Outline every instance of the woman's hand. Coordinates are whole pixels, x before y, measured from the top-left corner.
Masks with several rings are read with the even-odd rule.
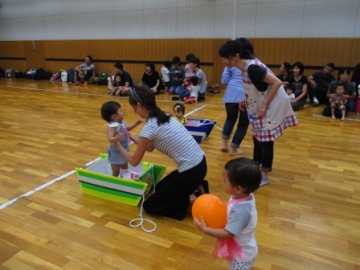
[[[260,107],[259,109],[258,107],[258,118],[261,119],[265,116],[265,113],[267,108],[267,104],[263,103]]]
[[[245,111],[246,105],[245,100],[242,100],[239,105],[239,109],[242,111]]]

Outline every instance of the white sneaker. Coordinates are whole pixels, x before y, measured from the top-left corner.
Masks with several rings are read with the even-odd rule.
[[[314,97],[312,105],[315,106],[319,105],[319,102],[317,98],[315,97]]]
[[[311,99],[309,98],[307,98],[306,103],[311,103]]]

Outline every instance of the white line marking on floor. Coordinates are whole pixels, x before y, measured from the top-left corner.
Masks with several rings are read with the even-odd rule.
[[[0,206],[0,210],[3,209],[17,201],[19,199],[23,197],[29,196],[36,192],[41,190],[55,183],[56,182],[61,180],[75,173],[77,171],[73,170],[72,170],[50,181],[43,184],[44,185],[39,186],[34,189],[27,192],[5,203],[1,205]],[[94,160],[87,163],[86,166],[88,166],[92,164],[100,159],[100,157],[99,157],[95,159]]]
[[[195,112],[198,111],[207,106],[207,104],[206,104],[202,106],[198,108],[197,108],[186,114],[185,115],[186,118],[189,114],[190,115]]]

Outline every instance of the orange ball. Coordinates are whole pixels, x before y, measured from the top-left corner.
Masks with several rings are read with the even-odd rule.
[[[192,208],[192,216],[198,220],[202,217],[208,227],[213,228],[225,228],[227,221],[227,208],[223,201],[219,198],[211,194],[205,194],[198,197],[194,202]]]

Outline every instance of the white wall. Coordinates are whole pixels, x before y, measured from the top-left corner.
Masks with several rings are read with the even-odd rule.
[[[233,1],[237,1],[237,12],[235,30],[236,36],[253,37],[360,37],[360,0],[0,0],[1,4],[0,17],[0,40],[19,40],[90,39],[146,39],[169,38],[231,38],[233,29]]]

